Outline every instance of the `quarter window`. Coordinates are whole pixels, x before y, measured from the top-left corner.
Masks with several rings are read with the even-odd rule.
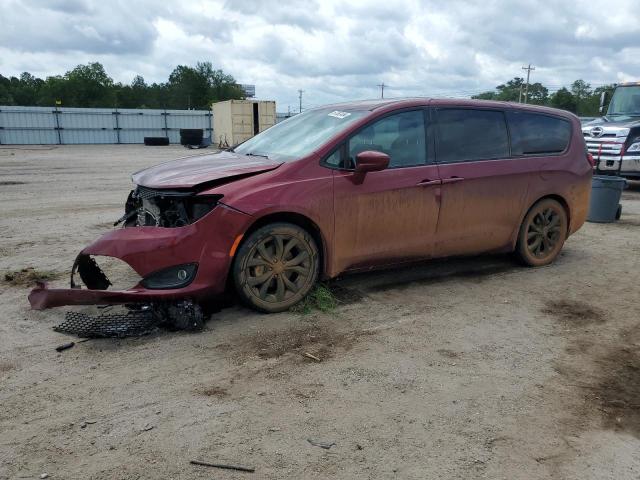
[[[507,129],[503,112],[499,111],[464,109],[439,109],[437,113],[438,125],[437,162],[444,163],[465,162],[479,160],[505,158],[509,157],[509,146]]]
[[[342,149],[338,147],[332,154],[325,158],[325,159],[323,163],[328,166],[333,167],[339,167],[341,162],[341,155]]]
[[[423,110],[404,112],[388,116],[367,126],[349,139],[348,149],[349,163],[352,168],[355,164],[357,154],[368,150],[372,150],[386,153],[390,158],[389,168],[422,165],[427,163],[425,136],[425,124]]]
[[[556,117],[519,111],[514,111],[507,114],[511,136],[512,153],[514,156],[542,154],[554,154],[561,153],[568,147],[571,131],[571,124],[567,121]]]

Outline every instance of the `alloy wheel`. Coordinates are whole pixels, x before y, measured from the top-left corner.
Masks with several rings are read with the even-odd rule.
[[[539,259],[543,259],[555,253],[558,242],[562,240],[563,236],[561,233],[562,224],[559,212],[552,208],[545,208],[533,215],[528,225],[526,241],[527,248],[531,255]]]

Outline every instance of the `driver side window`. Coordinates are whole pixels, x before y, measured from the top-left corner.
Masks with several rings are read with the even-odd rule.
[[[390,158],[389,168],[394,168],[423,165],[427,164],[427,155],[424,114],[422,110],[416,110],[391,115],[383,118],[372,124],[365,127],[353,136],[348,143],[348,168],[355,168],[357,154],[369,150],[386,153]]]

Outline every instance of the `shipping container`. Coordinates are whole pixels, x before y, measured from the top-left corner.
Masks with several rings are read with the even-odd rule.
[[[229,100],[228,101],[218,102],[212,105],[213,120],[214,144],[222,146],[235,146],[274,125],[276,121],[275,101]]]

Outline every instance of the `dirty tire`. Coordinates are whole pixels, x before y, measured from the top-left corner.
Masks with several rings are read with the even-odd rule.
[[[257,229],[245,238],[235,258],[232,275],[236,290],[243,303],[262,312],[272,313],[287,310],[306,296],[317,281],[319,270],[319,254],[317,244],[309,233],[297,225],[286,223],[273,223]]]
[[[562,248],[567,236],[568,226],[567,214],[563,206],[554,199],[543,199],[535,204],[526,215],[520,228],[516,248],[516,253],[519,259],[526,265],[535,267],[549,264],[555,260]]]

